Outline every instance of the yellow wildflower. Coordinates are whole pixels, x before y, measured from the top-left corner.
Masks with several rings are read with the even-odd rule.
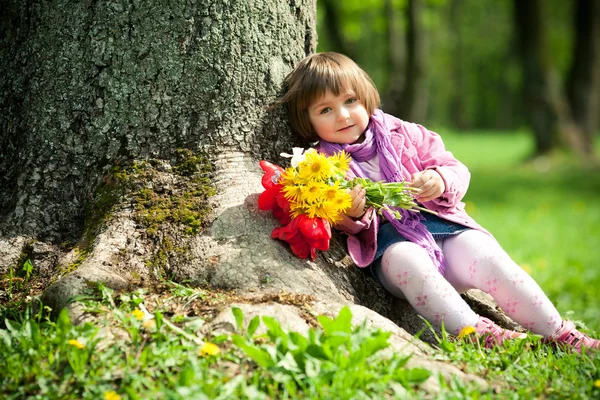
[[[76,339],[72,339],[68,341],[68,344],[77,348],[80,349],[84,348],[85,346],[80,342]]]
[[[312,204],[307,207],[307,215],[311,218],[317,218],[328,219],[328,213],[326,208],[323,202],[317,202]]]
[[[285,171],[281,176],[279,180],[279,183],[285,186],[287,186],[294,185],[298,180],[298,173],[296,169],[297,168],[293,168],[289,167]]]
[[[327,200],[331,200],[335,199],[338,194],[340,190],[340,183],[341,182],[337,181],[332,184],[324,188],[324,198]]]
[[[302,194],[303,191],[305,187],[302,185],[287,185],[283,187],[284,197],[289,200],[292,201],[297,201],[301,198]]]
[[[140,320],[144,319],[145,313],[141,310],[139,309],[135,309],[132,313],[132,314],[136,319]]]
[[[332,165],[338,169],[343,173],[345,173],[349,168],[350,161],[351,159],[349,154],[344,151],[340,151],[340,152],[335,153],[331,158]]]
[[[302,200],[310,204],[322,199],[324,194],[324,190],[327,189],[327,185],[316,181],[312,181],[305,186],[302,191]]]
[[[301,202],[290,202],[290,207],[291,217],[294,218],[298,217],[298,216],[307,214],[307,211]]]
[[[333,201],[335,207],[338,212],[343,212],[349,208],[352,204],[352,199],[349,193],[346,192],[342,190],[340,190],[337,194]]]
[[[115,391],[108,391],[104,393],[104,399],[107,400],[120,400],[121,398],[120,394],[119,396]]]
[[[329,178],[332,173],[332,165],[328,157],[315,151],[308,151],[305,153],[306,157],[304,162],[299,165],[300,170],[299,171],[301,177],[307,179],[311,179],[324,180]]]
[[[208,342],[204,342],[199,351],[198,350],[198,355],[201,356],[212,355],[216,355],[220,353],[220,348],[216,345],[213,343]]]
[[[461,339],[476,332],[476,329],[472,326],[464,326],[460,331],[457,337]]]
[[[334,224],[342,220],[342,216],[341,215],[340,210],[337,209],[337,205],[335,201],[333,200],[331,201],[327,201],[322,203],[322,208],[326,215],[330,223]]]
[[[596,380],[594,383],[594,385],[596,388],[600,388],[600,379]]]

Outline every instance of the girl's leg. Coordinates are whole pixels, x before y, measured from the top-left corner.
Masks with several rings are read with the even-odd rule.
[[[475,230],[470,230],[444,240],[442,248],[447,262],[447,270],[444,277],[460,292],[472,288],[476,288],[488,293],[494,298],[497,303],[512,319],[534,333],[548,337],[556,333],[561,325],[561,318],[557,310],[536,282],[512,260],[496,241],[485,233]]]
[[[419,314],[437,326],[441,326],[442,320],[447,331],[456,334],[465,326],[476,326],[479,318],[446,279],[440,274],[425,250],[412,242],[400,242],[392,245],[384,252],[381,262],[373,268],[382,285],[390,292],[397,297],[407,299]]]

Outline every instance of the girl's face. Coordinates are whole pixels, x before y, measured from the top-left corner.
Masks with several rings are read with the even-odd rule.
[[[357,141],[362,135],[366,129],[369,121],[369,115],[363,104],[357,99],[354,91],[350,90],[337,96],[336,96],[329,91],[322,97],[311,104],[308,108],[309,119],[315,131],[320,138],[329,142],[341,144],[351,144]]]

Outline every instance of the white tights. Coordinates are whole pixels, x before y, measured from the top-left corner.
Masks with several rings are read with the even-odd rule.
[[[409,241],[392,244],[384,253],[381,261],[374,269],[378,278],[385,288],[394,295],[408,300],[418,313],[437,326],[441,326],[442,320],[447,331],[457,334],[464,326],[475,326],[479,317],[458,294],[469,289],[476,288],[490,294],[509,317],[532,332],[547,337],[556,332],[561,324],[561,316],[536,282],[512,260],[496,241],[485,233],[475,230],[469,230],[438,242],[446,258],[447,268],[445,275],[440,274],[425,250]]]

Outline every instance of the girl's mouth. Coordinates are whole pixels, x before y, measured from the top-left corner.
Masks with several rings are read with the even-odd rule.
[[[338,132],[341,132],[346,131],[353,127],[355,125],[349,125],[343,128],[338,130]]]

